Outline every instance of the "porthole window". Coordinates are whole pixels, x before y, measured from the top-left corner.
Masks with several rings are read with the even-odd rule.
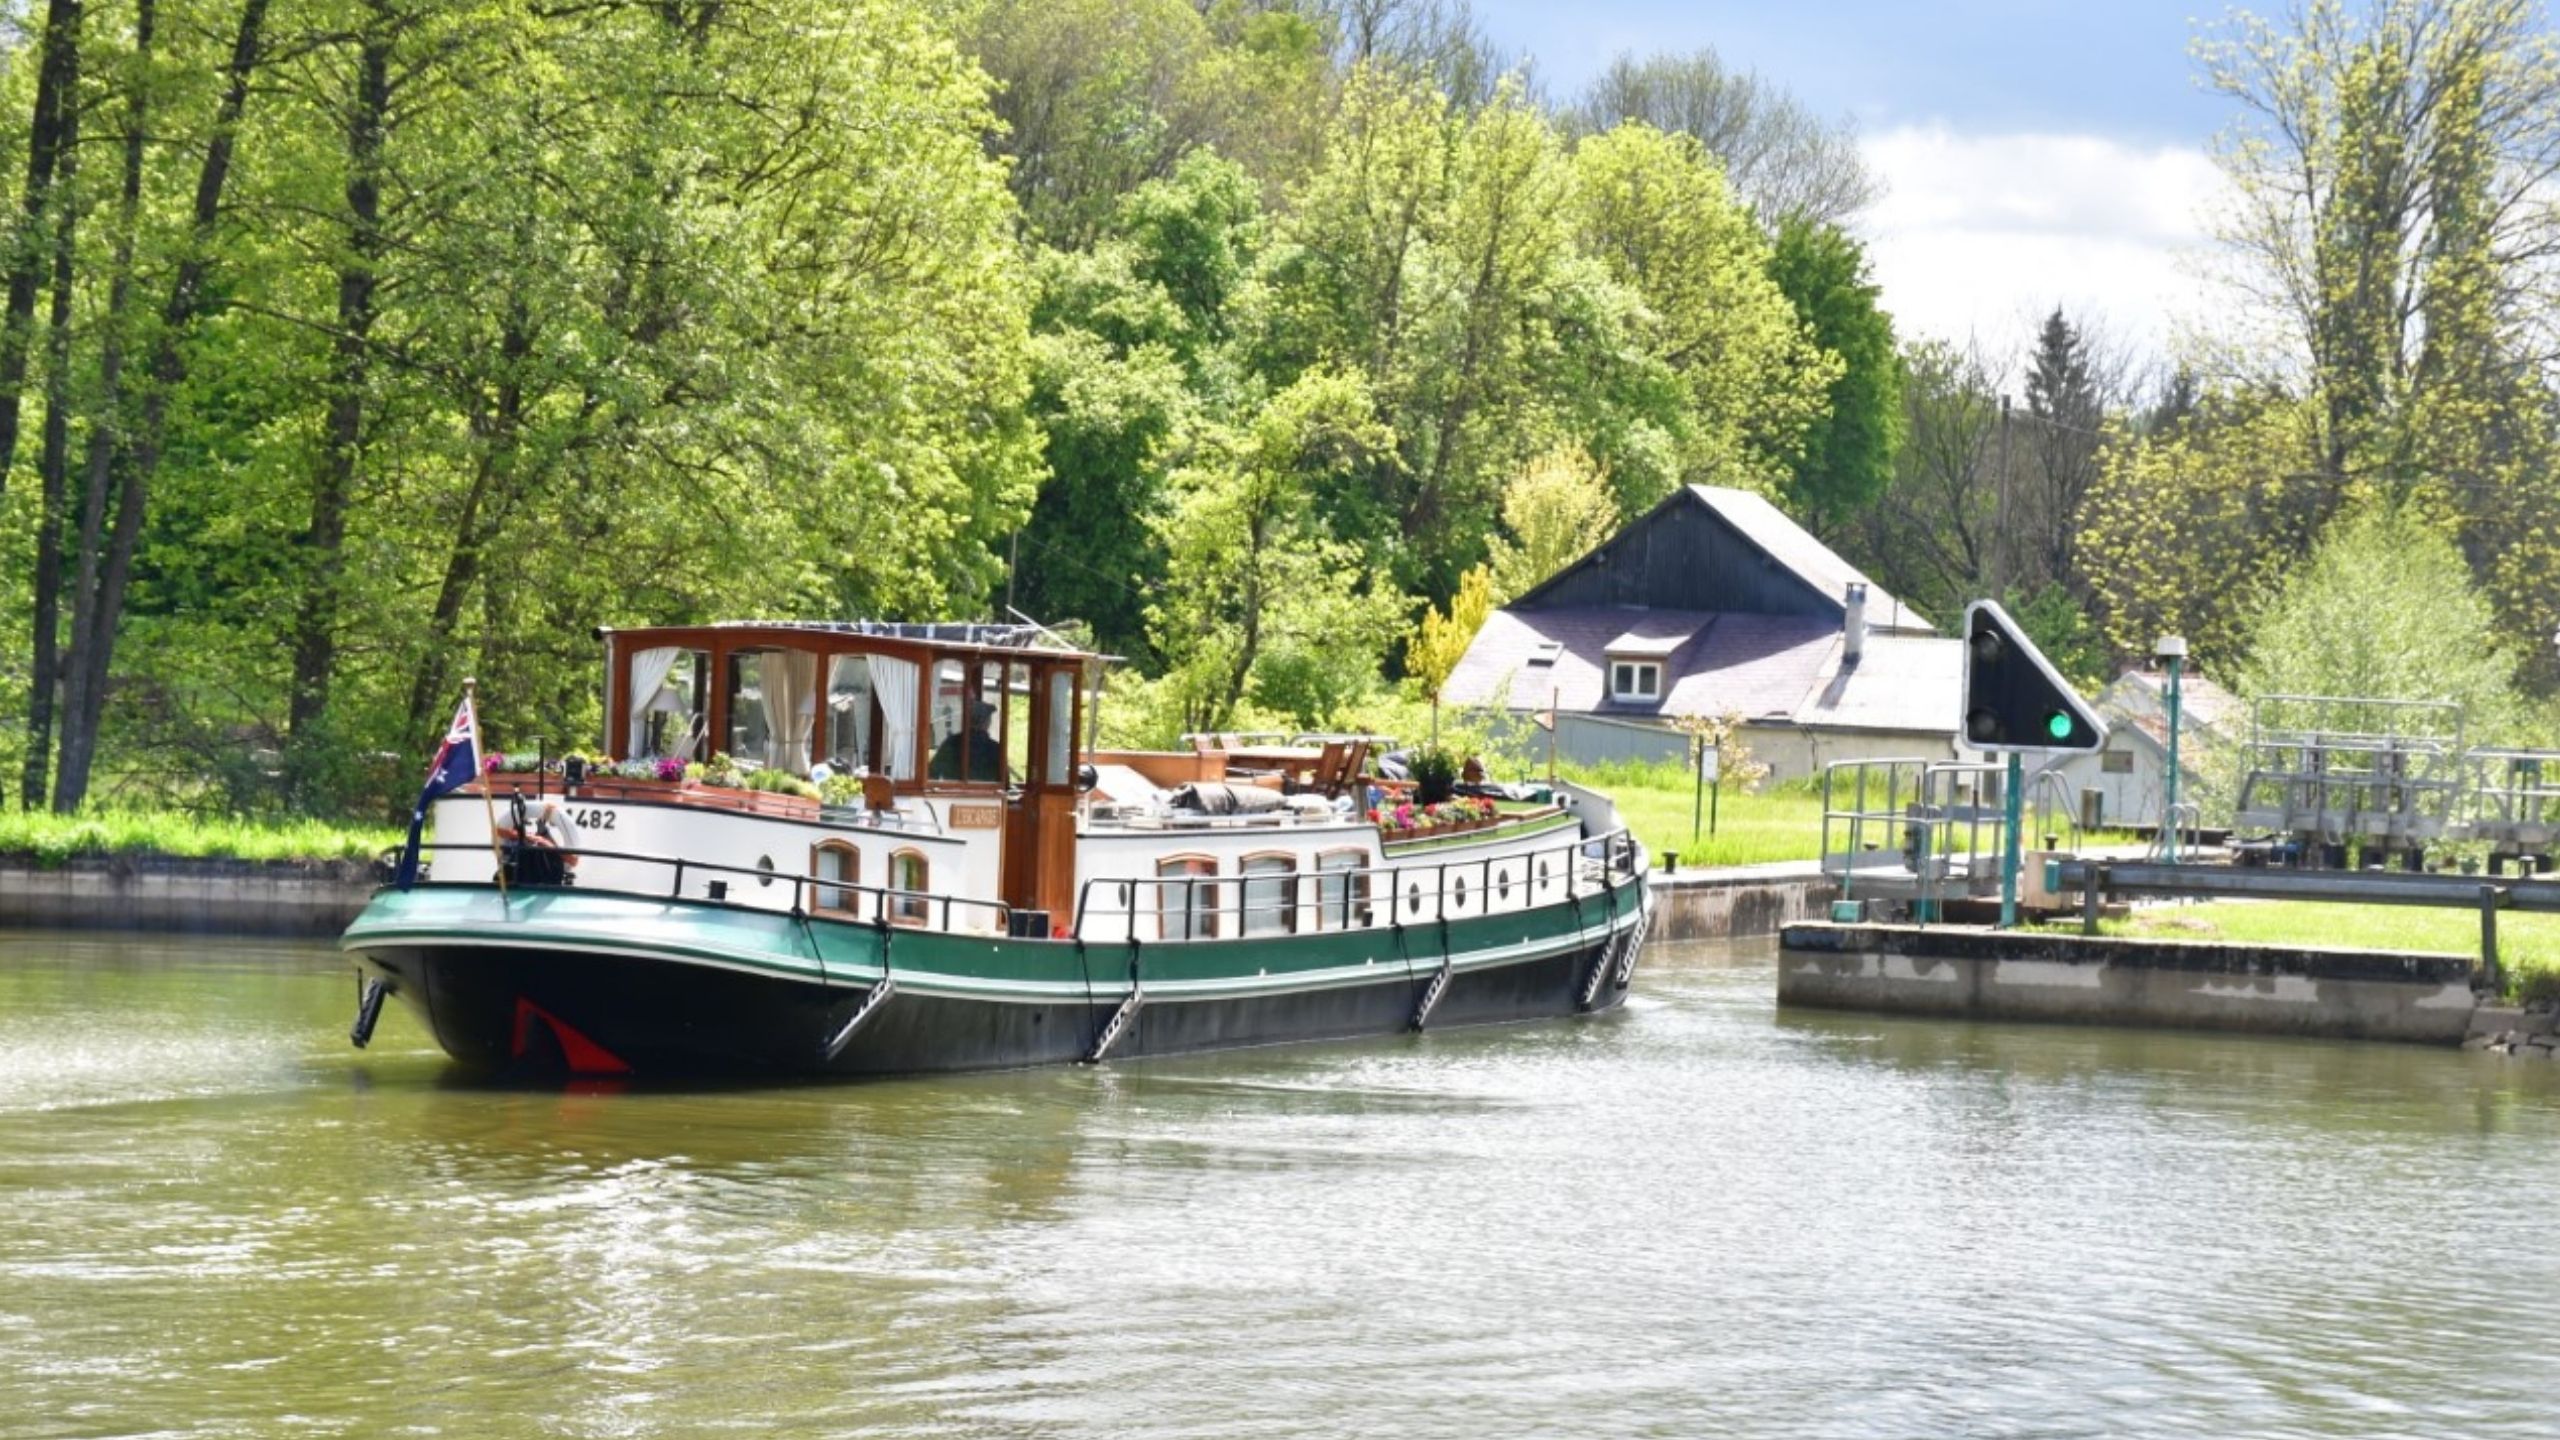
[[[774,882],[775,864],[770,856],[760,856],[756,868],[760,872],[759,885],[763,887],[770,887]]]
[[[1497,872],[1497,897],[1507,904],[1512,888],[1512,874],[1506,866]]]
[[[1454,900],[1457,905],[1463,907],[1466,902],[1468,893],[1467,883],[1464,876],[1460,875],[1456,878],[1454,888]]]
[[[1422,904],[1422,893],[1418,880],[1409,882],[1408,897],[1408,909],[1411,914],[1418,915]]]

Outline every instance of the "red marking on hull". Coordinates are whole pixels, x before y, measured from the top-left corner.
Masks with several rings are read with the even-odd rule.
[[[573,1027],[520,995],[516,1005],[510,1057],[521,1060],[527,1055],[532,1025],[537,1019],[548,1027],[570,1071],[581,1074],[627,1075],[632,1069],[626,1062]]]

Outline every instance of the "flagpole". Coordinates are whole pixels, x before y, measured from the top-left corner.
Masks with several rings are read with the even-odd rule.
[[[487,767],[487,751],[481,737],[476,704],[476,678],[465,677],[464,683],[466,708],[470,716],[473,762],[479,773],[473,777],[483,791],[484,809],[487,815],[490,841],[497,866],[495,880],[503,902],[507,896],[503,851],[499,837]]]

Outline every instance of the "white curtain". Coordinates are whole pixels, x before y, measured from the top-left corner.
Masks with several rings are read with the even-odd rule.
[[[869,762],[872,694],[868,656],[841,655],[834,658],[831,668],[823,746],[831,757],[844,757],[857,766]]]
[[[915,732],[919,669],[915,662],[875,655],[871,662],[872,680],[884,715],[884,767],[892,779],[909,781],[916,777],[917,749]]]
[[[650,707],[675,664],[684,652],[680,647],[659,647],[639,651],[630,656],[628,700],[629,712],[627,743],[623,753],[626,758],[646,758]]]
[[[810,767],[809,746],[814,707],[818,657],[810,652],[792,650],[763,654],[760,673],[762,697],[770,730],[766,763],[794,775],[805,774]]]

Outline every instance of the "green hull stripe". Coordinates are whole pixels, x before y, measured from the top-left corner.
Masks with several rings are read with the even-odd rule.
[[[545,896],[531,904],[567,915],[523,914],[527,900],[508,901],[508,918],[497,918],[496,893],[483,887],[441,886],[379,895],[347,933],[341,947],[354,952],[428,945],[476,948],[541,948],[696,965],[826,986],[866,987],[880,979],[879,937],[873,928],[759,912],[617,898]],[[1425,976],[1439,967],[1441,928],[1436,923],[1259,939],[1163,943],[1139,946],[1140,983],[1151,998],[1201,1000],[1287,994]],[[1127,942],[1091,942],[1081,954],[1071,942],[999,940],[892,929],[888,968],[902,988],[926,994],[1032,1003],[1117,999],[1130,990]],[[1569,904],[1449,922],[1450,964],[1460,974],[1581,950],[1631,926],[1648,899],[1640,884],[1620,888],[1613,926],[1608,896],[1585,897],[1579,928]]]

